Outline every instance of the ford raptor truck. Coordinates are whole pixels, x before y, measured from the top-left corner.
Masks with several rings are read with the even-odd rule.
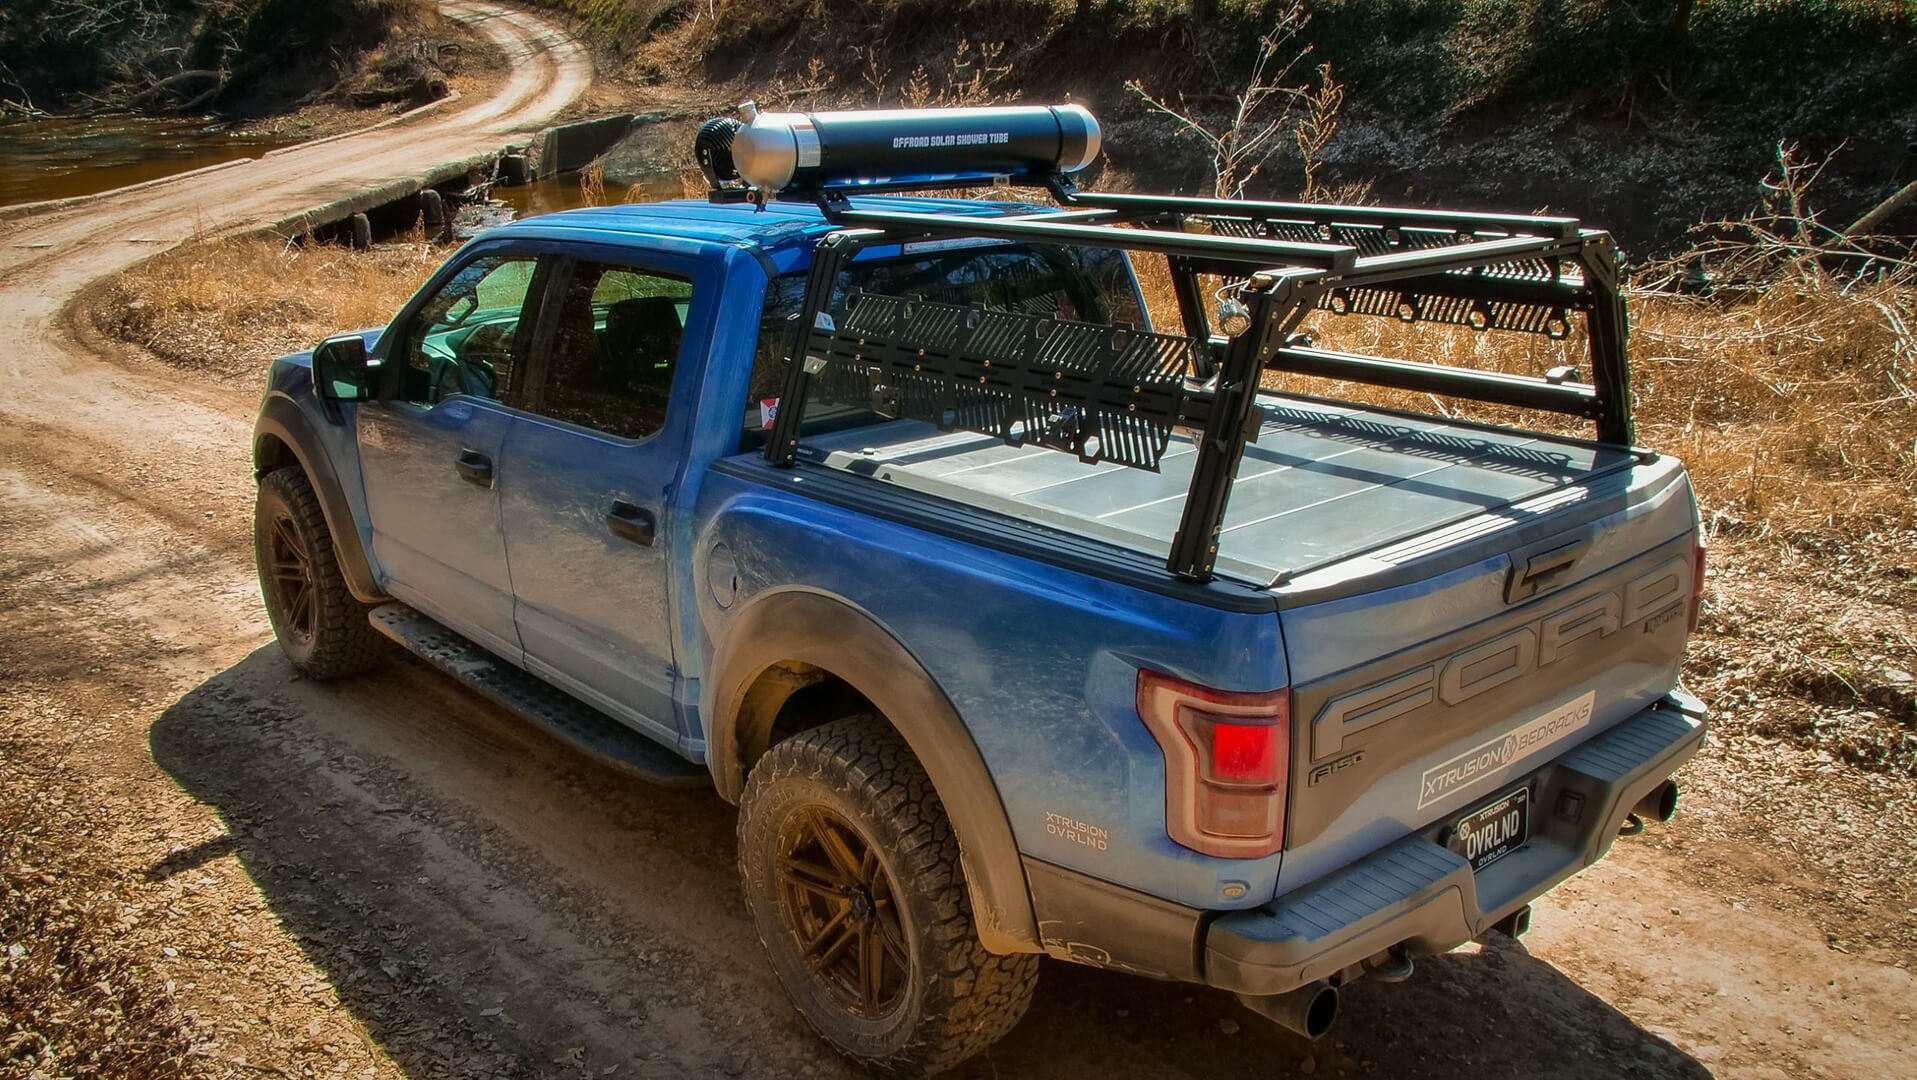
[[[696,137],[710,198],[570,211],[507,224],[466,243],[384,329],[350,332],[274,362],[255,437],[257,561],[272,628],[296,671],[320,679],[364,671],[396,642],[500,705],[630,774],[659,783],[710,785],[735,805],[743,895],[773,971],[799,1013],[835,1048],[883,1072],[937,1072],[993,1044],[1028,1008],[1041,956],[1220,989],[1302,1037],[1324,1035],[1353,979],[1406,979],[1417,960],[1490,933],[1522,934],[1538,897],[1677,805],[1671,775],[1703,742],[1706,710],[1677,685],[1705,566],[1693,492],[1679,461],[1634,443],[1617,251],[1608,235],[1568,218],[1103,193],[1073,183],[1100,148],[1091,114],[1065,107],[759,114],[709,120]],[[1532,338],[1552,369],[1517,375],[1432,362],[1415,344],[1431,325]],[[1049,192],[1014,202],[911,194],[1010,181]],[[1329,346],[1350,340],[1413,343],[1390,357]],[[1151,311],[1134,270],[1166,295]]]

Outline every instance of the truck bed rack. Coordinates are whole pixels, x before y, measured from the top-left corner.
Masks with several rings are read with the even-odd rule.
[[[832,191],[812,195],[837,230],[820,239],[787,361],[786,383],[765,453],[775,466],[795,463],[806,399],[815,387],[839,401],[862,401],[878,412],[1074,453],[1082,460],[1157,471],[1174,427],[1200,432],[1198,457],[1166,569],[1186,579],[1211,577],[1221,525],[1245,445],[1261,428],[1256,398],[1263,371],[1289,372],[1587,417],[1603,443],[1632,443],[1624,312],[1612,239],[1573,218],[1078,191],[1059,176],[1049,183],[1057,208],[994,217],[882,210]],[[1184,333],[1167,333],[855,291],[836,322],[827,309],[841,270],[865,246],[951,238],[979,238],[1154,253],[1168,258]],[[1535,377],[1318,349],[1296,331],[1312,311],[1567,338],[1582,315],[1591,371],[1589,383],[1566,367]],[[1207,292],[1234,292],[1246,318],[1230,337],[1214,330],[1204,302]]]

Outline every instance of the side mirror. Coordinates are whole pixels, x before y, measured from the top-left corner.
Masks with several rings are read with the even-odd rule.
[[[312,355],[312,367],[315,391],[323,401],[363,401],[374,397],[373,379],[368,366],[368,354],[363,336],[359,334],[345,334],[326,339],[316,347]]]

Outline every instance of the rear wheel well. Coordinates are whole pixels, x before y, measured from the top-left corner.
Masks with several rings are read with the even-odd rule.
[[[843,678],[823,668],[795,660],[771,664],[754,679],[743,699],[733,732],[741,776],[749,774],[754,764],[768,749],[798,734],[851,715],[879,712],[867,698]]]

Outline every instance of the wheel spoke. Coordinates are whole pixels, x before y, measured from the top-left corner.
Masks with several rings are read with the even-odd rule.
[[[303,629],[310,624],[312,604],[312,590],[302,585],[292,603],[291,615],[294,622]]]
[[[280,519],[275,521],[275,528],[278,540],[283,546],[286,553],[303,564],[306,560],[306,553],[303,545],[293,529],[290,520]]]
[[[836,916],[830,925],[835,925],[839,928],[836,937],[818,954],[814,963],[817,970],[823,971],[829,968],[842,957],[847,946],[858,939],[858,923],[849,920],[846,916],[849,912],[849,907]]]
[[[834,901],[846,900],[849,886],[840,875],[827,868],[793,856],[784,856],[780,863],[781,874],[787,884],[800,888]]]
[[[822,847],[835,867],[843,874],[855,880],[863,880],[860,870],[861,860],[844,838],[825,816],[815,810],[812,815],[812,823]]]
[[[804,953],[808,958],[820,952],[829,939],[849,918],[851,909],[849,904],[840,907],[810,938],[805,945]]]

